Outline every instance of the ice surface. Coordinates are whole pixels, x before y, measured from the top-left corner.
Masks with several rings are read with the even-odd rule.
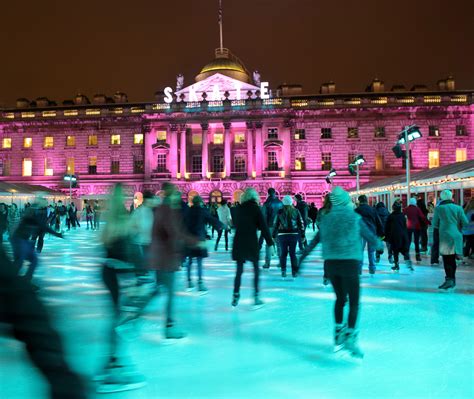
[[[261,273],[262,298],[267,304],[261,309],[252,311],[252,267],[246,267],[241,292],[242,298],[236,310],[231,307],[232,286],[235,267],[222,245],[219,253],[211,252],[205,263],[205,280],[210,293],[201,296],[185,290],[185,272],[178,272],[177,322],[189,335],[184,340],[171,342],[163,338],[163,319],[164,299],[158,298],[152,302],[141,320],[138,339],[130,343],[130,356],[147,378],[149,385],[139,390],[107,395],[117,398],[473,398],[474,348],[474,265],[458,267],[457,290],[453,293],[439,293],[437,287],[444,279],[443,267],[430,267],[426,256],[412,275],[402,264],[400,274],[392,274],[384,254],[375,278],[369,278],[366,268],[361,281],[362,293],[359,323],[361,347],[366,355],[361,364],[338,358],[332,351],[334,293],[331,288],[322,286],[322,266],[319,249],[309,258],[299,278],[282,281],[275,257],[271,269]],[[42,287],[41,296],[53,313],[55,324],[64,339],[68,357],[76,370],[90,379],[103,363],[107,348],[107,327],[110,322],[110,302],[100,278],[101,251],[97,232],[80,230],[68,234],[65,240],[47,238],[37,273],[37,284]],[[21,345],[10,338],[0,337],[0,398],[46,398],[46,386],[41,376],[30,364]]]

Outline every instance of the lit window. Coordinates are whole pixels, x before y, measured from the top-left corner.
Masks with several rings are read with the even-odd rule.
[[[216,144],[223,144],[224,136],[222,133],[214,133],[213,138],[213,143]]]
[[[440,162],[439,161],[439,150],[429,150],[429,168],[432,168],[439,167]]]
[[[297,157],[295,160],[295,170],[305,170],[306,168],[305,161],[305,157]]]
[[[429,126],[429,137],[440,137],[440,131],[438,127],[439,126]]]
[[[47,176],[53,176],[53,172],[52,159],[50,158],[45,158],[44,168],[44,175]]]
[[[269,140],[274,139],[278,139],[278,128],[268,128],[267,132],[268,134],[268,138]]]
[[[272,170],[277,170],[279,169],[277,156],[277,152],[273,151],[269,151],[267,157],[268,164],[267,165],[267,169],[271,171]]]
[[[157,166],[156,171],[162,173],[167,171],[167,169],[166,165],[167,161],[166,154],[158,154],[157,159]]]
[[[98,140],[97,135],[89,135],[88,138],[88,146],[97,146],[98,142]]]
[[[51,136],[46,136],[44,139],[44,148],[53,148],[54,146],[54,138]]]
[[[135,134],[134,135],[134,144],[137,145],[143,145],[144,135],[141,133],[137,133]]]
[[[95,156],[89,158],[88,173],[91,174],[97,174],[97,157]]]
[[[194,155],[192,158],[192,173],[201,173],[202,169],[202,156],[200,155]]]
[[[218,173],[222,173],[224,170],[224,159],[223,155],[214,155],[213,158],[212,167],[213,165],[212,171]]]
[[[70,147],[74,147],[75,145],[75,136],[70,136],[68,135],[66,139],[66,146]]]
[[[156,134],[156,138],[157,142],[162,142],[160,143],[166,142],[167,138],[167,132],[165,131],[157,131]]]
[[[66,165],[66,170],[67,174],[74,174],[75,172],[75,163],[74,158],[67,158]]]
[[[330,171],[332,167],[332,164],[331,153],[322,153],[321,156],[321,169],[325,171]]]
[[[120,172],[120,161],[118,160],[112,160],[111,163],[111,169],[110,173],[113,174],[119,174]]]
[[[234,158],[234,171],[237,173],[245,173],[246,171],[246,159],[244,155],[236,155]]]
[[[332,129],[330,128],[321,128],[321,139],[331,139],[332,137]]]
[[[466,148],[457,148],[456,151],[456,162],[462,162],[467,160],[467,152]]]
[[[245,143],[245,134],[243,133],[236,133],[235,136],[235,142],[236,144]]]
[[[120,135],[116,134],[112,135],[111,136],[111,142],[110,140],[111,145],[120,145],[121,142]]]
[[[348,138],[358,138],[359,136],[358,132],[358,128],[356,127],[349,127],[348,130]]]
[[[24,138],[24,148],[31,148],[32,146],[32,138],[28,137],[29,138]]]
[[[462,125],[457,125],[456,128],[456,136],[467,136],[467,133],[466,126]]]
[[[192,137],[192,144],[195,145],[201,145],[202,143],[202,135],[200,134],[193,134]]]
[[[376,171],[380,171],[384,170],[384,155],[379,153],[380,154],[376,154],[375,159],[375,167]]]
[[[10,149],[12,146],[12,139],[10,138],[3,138],[2,144],[2,148],[5,149]]]
[[[376,127],[374,133],[374,137],[377,138],[385,138],[385,127]]]
[[[31,158],[24,158],[23,161],[22,176],[32,176],[32,162]]]
[[[295,130],[295,134],[294,136],[295,140],[304,140],[306,139],[305,134],[305,129],[297,129]]]

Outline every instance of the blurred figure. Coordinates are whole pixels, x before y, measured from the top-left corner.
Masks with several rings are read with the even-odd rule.
[[[334,311],[335,317],[335,350],[346,349],[354,357],[363,357],[363,353],[358,346],[357,341],[356,323],[358,315],[360,290],[359,273],[360,262],[362,261],[364,243],[367,242],[374,250],[384,247],[376,236],[363,220],[361,216],[353,210],[351,199],[348,193],[342,187],[337,186],[332,189],[330,196],[332,206],[331,211],[322,218],[320,226],[321,240],[323,247],[323,256],[330,280],[336,295],[336,299]],[[348,296],[349,298],[349,311],[347,327],[343,322],[343,311]]]
[[[94,222],[93,224],[94,213],[92,205],[89,201],[86,200],[84,206],[85,204],[83,212],[85,213],[86,221],[86,230],[89,230],[89,225],[91,230],[94,230]]]
[[[6,255],[3,246],[0,244],[0,323],[6,325],[7,329],[1,331],[7,331],[10,335],[24,344],[30,358],[33,363],[47,380],[49,385],[49,397],[53,399],[86,399],[86,392],[83,382],[71,369],[67,363],[61,339],[53,327],[46,309],[36,295],[31,284],[26,280],[19,277],[15,274],[14,269]],[[7,382],[2,379],[2,384]]]
[[[186,254],[188,260],[186,264],[187,270],[188,289],[194,288],[191,276],[192,263],[194,258],[196,259],[198,275],[198,291],[204,293],[208,291],[203,281],[203,258],[208,257],[208,252],[206,246],[206,227],[208,223],[211,227],[219,231],[219,237],[220,237],[225,226],[217,218],[212,216],[207,208],[204,207],[204,202],[200,196],[194,196],[192,200],[193,206],[185,213],[185,224],[188,232],[200,242],[202,246],[200,247],[191,247],[187,249]]]
[[[306,202],[305,202],[300,194],[296,194],[295,197],[296,203],[295,207],[299,211],[303,224],[303,228],[305,232],[307,230],[306,229],[308,221],[308,206]],[[302,236],[298,237],[298,243],[300,251],[303,251],[306,244],[305,240],[300,237]]]
[[[404,209],[403,212],[407,218],[407,225],[409,241],[409,249],[413,238],[415,249],[416,259],[417,263],[421,261],[420,246],[420,236],[421,232],[422,224],[428,225],[428,221],[425,216],[422,212],[420,208],[417,207],[417,202],[416,198],[410,198],[409,202],[409,206]]]
[[[425,218],[421,221],[420,238],[420,242],[421,246],[420,251],[423,252],[427,252],[428,250],[428,227],[430,223],[428,217],[429,211],[425,203],[424,199],[420,197],[417,201],[417,206],[421,211]]]
[[[217,211],[218,207],[217,203],[214,202],[209,204],[209,211],[212,217],[218,218],[218,214]],[[211,226],[211,235],[213,239],[214,237],[214,233],[216,229],[215,228]]]
[[[393,255],[394,265],[391,269],[394,271],[399,271],[399,254],[401,253],[404,257],[407,267],[412,271],[414,270],[409,254],[409,240],[408,236],[406,218],[402,211],[402,207],[401,202],[395,201],[392,207],[393,211],[387,218],[385,226],[385,239]]]
[[[20,216],[17,205],[13,202],[9,209],[8,216],[8,230],[10,241],[12,237],[14,232],[18,226],[20,220]]]
[[[236,229],[233,244],[232,255],[232,259],[236,261],[237,267],[234,283],[232,306],[237,306],[240,298],[240,292],[241,278],[245,262],[248,261],[252,262],[254,271],[254,302],[255,306],[260,306],[264,304],[259,297],[259,243],[256,230],[260,230],[266,242],[269,247],[273,245],[272,237],[259,206],[260,199],[255,189],[249,188],[244,193],[241,198],[241,206],[235,208],[233,221]]]
[[[70,225],[74,229],[76,229],[76,226],[79,224],[77,218],[77,209],[74,202],[71,202],[71,203],[68,209],[68,213]],[[71,227],[68,227],[68,231],[70,228]]]
[[[465,243],[464,250],[464,257],[474,259],[474,198],[471,198],[465,207],[464,211],[467,219],[469,223],[467,226],[463,228],[463,234]]]
[[[8,210],[6,204],[2,203],[0,203],[0,245],[3,241],[3,237],[8,227]]]
[[[389,215],[389,212],[385,206],[386,205],[382,202],[378,202],[375,208],[378,216],[379,216],[382,226],[382,232],[384,236],[385,234],[385,227],[387,219]],[[388,241],[386,241],[388,253],[389,263],[392,263],[392,257]],[[376,252],[376,263],[379,263],[381,254],[380,252]]]
[[[230,208],[228,207],[227,200],[223,199],[220,206],[217,210],[217,215],[219,220],[223,225],[224,227],[218,231],[218,234],[215,246],[215,251],[217,251],[219,242],[224,232],[225,246],[225,250],[228,251],[228,236],[232,226],[232,220]]]
[[[311,202],[308,212],[308,216],[312,223],[312,227],[313,233],[315,230],[315,226],[318,214],[318,208],[316,207],[314,201],[312,204]]]
[[[273,237],[277,236],[281,252],[280,257],[281,276],[286,279],[286,266],[288,253],[290,257],[292,271],[292,276],[296,277],[298,273],[298,266],[296,254],[296,246],[299,241],[305,239],[305,234],[304,225],[299,211],[293,205],[292,197],[288,195],[283,198],[283,208],[278,212],[273,229]]]
[[[277,198],[275,189],[271,187],[267,190],[268,196],[262,207],[262,211],[264,218],[265,223],[268,227],[271,235],[273,235],[273,231],[272,231],[278,211],[283,208],[282,202]],[[272,246],[267,245],[265,251],[265,262],[262,268],[269,269],[271,262],[271,258],[273,250]],[[263,231],[259,239],[259,248],[261,248],[264,240]],[[278,241],[276,243],[278,255],[280,253],[278,245]],[[240,206],[235,208],[239,209]]]
[[[56,208],[59,225],[58,231],[63,234],[66,224],[67,213],[67,209],[66,206],[61,202],[63,201],[59,200]]]
[[[461,231],[469,223],[461,206],[455,204],[452,200],[452,192],[449,190],[444,190],[441,194],[442,205],[436,208],[433,219],[433,224],[434,228],[439,230],[439,251],[442,256],[446,276],[443,284],[437,288],[444,290],[453,289],[456,285],[456,258],[463,255],[463,237]]]
[[[96,200],[94,204],[93,211],[93,222],[94,228],[95,230],[99,230],[100,225],[101,213],[101,209],[99,205],[99,202]]]

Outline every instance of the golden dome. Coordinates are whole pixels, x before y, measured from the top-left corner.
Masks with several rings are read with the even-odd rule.
[[[248,72],[242,62],[236,57],[232,55],[228,49],[220,49],[220,48],[216,50],[216,56],[214,60],[204,66],[196,77],[197,82],[201,81],[216,73],[220,73],[243,82],[252,83]]]

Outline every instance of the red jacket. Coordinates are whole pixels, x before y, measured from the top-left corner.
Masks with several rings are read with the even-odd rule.
[[[422,224],[427,225],[430,223],[422,212],[421,209],[414,205],[410,205],[402,211],[407,217],[407,229],[421,230]]]

